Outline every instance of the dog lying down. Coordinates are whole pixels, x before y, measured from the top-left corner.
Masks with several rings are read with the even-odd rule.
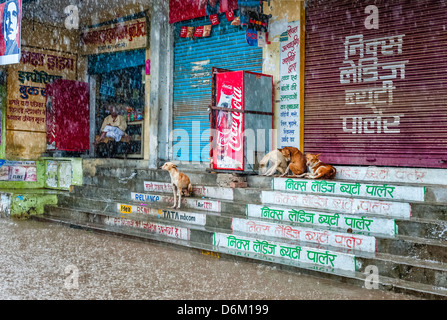
[[[295,147],[285,147],[283,148],[274,150],[268,153],[260,162],[259,167],[260,167],[259,172],[260,175],[271,176],[278,172],[281,176],[285,176],[291,172],[295,175],[301,174],[305,173],[307,169],[306,164],[306,160],[303,154]],[[272,165],[267,171],[267,166],[271,161]]]
[[[172,188],[173,188],[174,204],[171,208],[176,208],[180,209],[181,203],[181,196],[184,191],[185,196],[189,196],[192,192],[192,185],[189,178],[186,174],[182,173],[177,170],[177,166],[171,162],[166,162],[160,169],[168,171],[170,173]],[[177,202],[177,194],[178,196],[178,205]]]
[[[284,148],[271,151],[260,161],[259,168],[259,175],[272,176],[277,172],[281,173],[281,177],[305,178],[316,179],[322,178],[329,179],[333,179],[336,174],[336,169],[331,165],[323,163],[319,159],[320,154],[308,154],[304,155],[296,147],[284,147]],[[267,171],[267,166],[271,161],[272,165]],[[288,175],[291,171],[292,175]]]
[[[321,179],[319,178],[328,179],[333,179],[336,174],[336,169],[332,165],[321,162],[319,159],[320,154],[306,154],[306,163],[308,167],[310,172],[295,176],[296,177],[303,177],[313,179]]]

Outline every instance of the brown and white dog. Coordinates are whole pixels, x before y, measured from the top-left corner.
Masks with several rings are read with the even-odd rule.
[[[304,177],[314,179],[324,178],[325,179],[333,179],[336,174],[336,169],[332,165],[323,163],[319,159],[320,154],[306,154],[306,159],[307,159],[306,163],[309,168],[310,172],[300,175],[300,177]]]
[[[185,196],[189,196],[192,192],[192,185],[189,178],[186,174],[182,173],[177,170],[177,166],[171,162],[167,162],[160,168],[163,170],[167,170],[170,174],[172,187],[173,189],[174,200],[174,204],[171,208],[180,208],[181,204],[181,197],[184,190],[186,191]],[[178,205],[177,202],[177,194],[178,196]]]
[[[285,147],[281,149],[279,149],[286,159],[286,160],[291,161],[290,162],[285,172],[281,175],[282,177],[288,175],[290,171],[294,175],[299,175],[304,174],[307,170],[306,159],[302,153],[298,148],[294,147]]]
[[[271,151],[263,157],[261,161],[259,163],[259,174],[262,175],[266,176],[270,176],[274,175],[277,171],[281,174],[285,173],[286,169],[287,169],[288,163],[286,159],[280,150],[281,149],[277,149]],[[272,166],[267,170],[268,162],[272,162]]]

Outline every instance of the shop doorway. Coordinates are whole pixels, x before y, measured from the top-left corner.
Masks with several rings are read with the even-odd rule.
[[[123,118],[126,124],[124,132],[128,136],[118,141],[111,139],[105,139],[106,143],[101,143],[96,146],[95,155],[98,157],[127,158],[143,158],[144,140],[144,127],[143,123],[144,115],[144,66],[136,66],[99,74],[97,78],[96,112],[95,125],[96,130],[95,137],[99,136],[101,132],[101,128],[106,117],[110,115],[110,109],[115,107],[118,116]]]

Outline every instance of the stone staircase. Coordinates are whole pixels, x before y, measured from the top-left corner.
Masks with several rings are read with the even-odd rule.
[[[447,299],[447,171],[434,169],[356,167],[340,166],[335,180],[328,181],[271,177],[247,176],[248,188],[231,188],[218,186],[218,174],[185,170],[194,186],[192,197],[184,198],[181,209],[171,209],[173,201],[169,175],[166,171],[156,170],[100,166],[94,176],[84,176],[84,186],[75,186],[70,193],[58,195],[58,204],[46,206],[45,214],[38,219],[66,224],[103,232],[108,232],[202,250],[227,258],[261,261],[285,269],[341,281],[365,287],[396,291],[431,299]]]

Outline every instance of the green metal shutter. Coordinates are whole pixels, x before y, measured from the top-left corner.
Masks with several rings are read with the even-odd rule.
[[[208,110],[211,100],[211,68],[214,67],[232,70],[246,70],[256,72],[262,72],[262,48],[249,46],[245,39],[245,28],[234,26],[227,22],[225,14],[219,14],[219,25],[212,26],[211,37],[190,39],[186,38],[180,38],[180,26],[199,26],[211,24],[208,17],[175,24],[174,49],[174,55],[173,124],[174,133],[173,140],[173,160],[188,161],[208,161],[209,153],[209,147],[210,127]]]

